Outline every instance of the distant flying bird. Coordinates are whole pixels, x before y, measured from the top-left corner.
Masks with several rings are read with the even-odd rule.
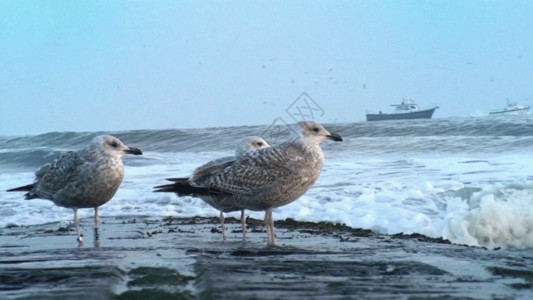
[[[95,214],[95,242],[99,240],[98,230],[100,222],[97,208],[109,201],[115,194],[124,177],[124,168],[122,158],[125,154],[141,155],[143,153],[139,149],[125,146],[118,138],[108,135],[102,135],[94,138],[88,147],[77,151],[70,151],[64,154],[54,161],[43,166],[36,171],[34,183],[24,186],[8,190],[7,192],[26,191],[25,199],[33,199],[38,198],[51,200],[55,205],[73,209],[78,243],[82,243],[82,235],[79,228],[79,221],[77,214],[78,208],[94,208]]]

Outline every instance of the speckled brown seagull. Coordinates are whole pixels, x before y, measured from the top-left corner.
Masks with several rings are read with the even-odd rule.
[[[276,245],[274,224],[272,216],[272,209],[293,202],[306,192],[314,183],[320,175],[324,161],[324,155],[320,146],[324,140],[343,141],[339,135],[328,131],[321,125],[312,121],[305,121],[295,124],[295,137],[283,144],[245,153],[214,172],[210,172],[200,179],[195,180],[194,193],[215,194],[219,197],[226,196],[232,200],[233,205],[245,209],[257,211],[265,211],[265,224],[267,231],[267,245]]]
[[[223,239],[225,242],[226,238],[224,220],[224,213],[236,211],[241,211],[241,222],[243,237],[243,241],[247,241],[246,220],[245,210],[235,204],[235,201],[230,194],[211,192],[205,189],[204,180],[214,174],[221,171],[227,166],[235,161],[239,157],[247,152],[259,150],[270,146],[263,138],[256,136],[246,137],[243,142],[239,142],[234,156],[226,157],[211,161],[195,169],[192,176],[187,178],[167,178],[174,183],[164,185],[156,186],[154,192],[171,192],[175,193],[179,196],[191,196],[199,198],[214,208],[220,211],[219,217],[221,224]]]
[[[99,224],[98,207],[109,201],[115,194],[124,177],[124,168],[122,157],[126,154],[139,155],[143,153],[139,149],[125,146],[118,138],[108,135],[102,135],[94,138],[88,147],[80,150],[67,152],[54,161],[43,166],[36,171],[34,183],[24,186],[8,190],[7,192],[26,191],[25,198],[30,199],[38,198],[51,200],[55,204],[59,206],[73,209],[78,242],[82,243],[82,236],[79,226],[79,221],[77,214],[78,208],[94,208],[95,214],[95,241],[99,240],[98,228]]]

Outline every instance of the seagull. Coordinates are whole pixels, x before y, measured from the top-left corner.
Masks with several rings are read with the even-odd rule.
[[[244,139],[244,142],[240,142],[235,151],[235,156],[225,157],[211,161],[195,169],[192,176],[188,178],[169,178],[166,180],[174,182],[171,184],[156,186],[155,192],[173,192],[180,196],[189,196],[198,197],[211,206],[220,211],[219,219],[221,223],[223,239],[225,242],[226,238],[224,220],[225,220],[224,213],[241,210],[241,223],[243,235],[243,241],[247,241],[246,224],[246,220],[245,209],[235,205],[235,200],[229,195],[216,192],[211,193],[209,190],[205,190],[205,180],[210,178],[211,175],[221,171],[227,166],[235,161],[239,157],[245,153],[265,148],[270,146],[263,138],[256,136],[251,136]]]
[[[245,153],[213,171],[201,176],[202,186],[194,186],[192,192],[199,194],[215,195],[231,199],[232,204],[242,209],[257,211],[265,211],[265,224],[267,231],[267,245],[272,246],[276,245],[274,224],[272,216],[272,209],[293,202],[306,192],[312,186],[319,176],[323,167],[324,157],[320,144],[327,140],[342,141],[341,135],[329,132],[321,125],[313,121],[303,121],[296,124],[293,133],[294,137],[282,144]]]
[[[117,138],[110,135],[102,135],[94,138],[88,147],[77,151],[70,151],[62,155],[54,161],[43,166],[36,171],[34,183],[7,190],[9,192],[26,191],[25,200],[38,198],[51,200],[55,205],[73,209],[77,236],[77,241],[82,244],[83,240],[79,225],[77,214],[79,208],[94,208],[95,234],[95,244],[99,243],[99,222],[98,207],[109,201],[115,194],[124,177],[124,168],[122,157],[126,154],[141,155],[142,151],[136,148],[126,146]]]

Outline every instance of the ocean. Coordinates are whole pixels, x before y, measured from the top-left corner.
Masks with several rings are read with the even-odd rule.
[[[323,145],[325,163],[321,176],[312,188],[297,201],[274,210],[274,220],[289,218],[305,221],[329,221],[372,230],[382,234],[415,233],[447,239],[454,243],[492,248],[528,248],[533,246],[533,118],[528,116],[506,117],[474,117],[376,122],[325,124],[326,129],[341,135],[345,140],[340,143],[326,141]],[[218,216],[218,212],[198,199],[166,193],[153,193],[153,187],[165,183],[165,178],[188,176],[198,166],[208,161],[233,154],[236,144],[244,136],[261,135],[271,144],[281,143],[288,138],[283,126],[240,126],[234,127],[195,129],[141,130],[117,132],[106,132],[117,136],[127,145],[142,149],[145,155],[125,158],[125,179],[113,199],[99,209],[102,217],[127,216],[183,216]],[[6,193],[7,189],[31,183],[35,169],[65,152],[85,147],[93,137],[104,132],[52,132],[38,135],[0,137],[0,228],[38,224],[60,221],[69,224],[72,219],[72,210],[56,206],[48,200],[23,200],[23,193]],[[80,218],[92,218],[93,209],[82,209],[79,213]],[[263,219],[263,212],[249,212],[250,217]],[[238,212],[227,214],[238,217]]]

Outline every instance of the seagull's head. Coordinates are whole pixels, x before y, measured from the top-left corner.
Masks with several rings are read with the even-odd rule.
[[[98,136],[93,139],[92,146],[101,149],[102,152],[115,156],[121,157],[126,154],[140,155],[143,153],[139,148],[129,147],[125,145],[117,138],[113,136],[109,135],[101,135],[103,136]]]
[[[299,130],[300,134],[300,138],[305,145],[317,145],[321,143],[326,140],[342,141],[341,136],[335,133],[332,133],[325,129],[322,125],[317,123],[313,121],[304,121],[297,123]]]
[[[239,144],[236,149],[236,156],[239,156],[246,152],[248,152],[270,147],[270,145],[262,138],[258,136],[249,136],[251,137],[246,137],[243,142]]]

